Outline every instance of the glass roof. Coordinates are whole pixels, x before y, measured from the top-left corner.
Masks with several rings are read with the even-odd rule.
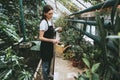
[[[72,13],[64,6],[64,5],[59,2],[55,0],[45,0],[46,3],[51,5],[54,9],[56,11],[60,11],[58,12],[64,13],[64,12],[69,15],[70,14]],[[78,9],[82,10],[91,6],[93,6],[88,2],[84,2],[84,0],[70,0],[71,2],[77,6],[78,6]],[[55,3],[55,1],[56,1],[56,2]],[[57,12],[57,14],[58,14],[58,13]]]
[[[53,19],[57,19],[62,13],[66,13],[64,14],[69,15],[73,13],[69,10],[62,4],[58,1],[54,0],[45,0],[46,3],[50,5],[54,8],[54,12]],[[92,6],[89,2],[84,2],[84,0],[70,0],[71,2],[72,3],[77,6],[79,10],[82,10]],[[55,1],[56,1],[56,2],[55,3]]]

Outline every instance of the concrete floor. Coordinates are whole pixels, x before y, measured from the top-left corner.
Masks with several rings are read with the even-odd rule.
[[[62,59],[64,58],[58,57],[56,55],[55,59],[55,63],[54,76],[54,80],[75,80],[74,77],[75,75],[76,77],[79,71],[81,73],[83,71],[77,68],[78,67],[73,67],[71,61],[65,60]]]
[[[52,72],[54,72],[54,76],[54,80],[75,80],[74,77],[75,76],[77,76],[79,71],[79,73],[82,73],[83,69],[78,69],[77,67],[73,67],[72,64],[72,62],[68,60],[64,60],[63,58],[59,56],[55,56],[55,61],[54,68],[53,70],[53,66],[51,66],[51,74],[53,74]],[[38,67],[37,71],[36,69],[35,79],[32,80],[43,80],[42,77],[42,73],[41,60],[40,61]],[[39,73],[40,74],[37,73],[38,71]]]

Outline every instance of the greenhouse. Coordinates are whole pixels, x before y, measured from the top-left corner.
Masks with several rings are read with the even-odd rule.
[[[120,80],[120,0],[0,0],[0,80]]]

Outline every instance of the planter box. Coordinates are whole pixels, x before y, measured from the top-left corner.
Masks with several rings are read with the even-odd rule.
[[[41,66],[42,60],[40,60],[38,65],[34,74],[34,76],[32,80],[42,80],[42,79]]]

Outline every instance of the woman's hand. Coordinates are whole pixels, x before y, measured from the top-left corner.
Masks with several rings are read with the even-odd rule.
[[[54,43],[52,44],[55,44],[59,43],[59,40],[55,39],[54,38],[52,42]]]
[[[58,27],[54,30],[58,32],[62,32],[62,27]]]

